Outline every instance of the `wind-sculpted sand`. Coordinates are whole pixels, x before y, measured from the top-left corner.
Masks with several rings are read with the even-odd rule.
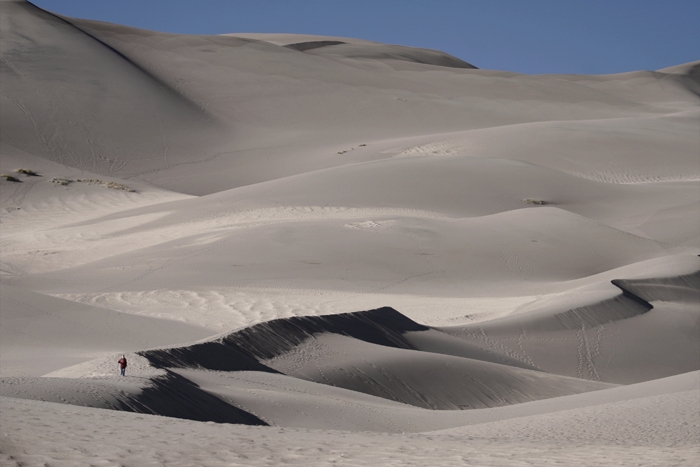
[[[519,74],[481,69],[443,52],[346,38],[279,34],[176,35],[54,15],[21,0],[0,0],[0,421],[0,462],[4,465],[517,465],[697,465],[700,460],[700,144],[700,61],[660,70],[596,76]],[[124,353],[129,363],[125,377],[119,376],[116,361]]]

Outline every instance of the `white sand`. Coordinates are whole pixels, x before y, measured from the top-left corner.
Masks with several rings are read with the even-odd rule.
[[[431,465],[446,466],[469,465],[491,466],[514,465],[634,465],[645,466],[668,465],[693,466],[698,460],[699,403],[697,385],[695,390],[650,396],[498,422],[484,423],[443,432],[398,435],[358,433],[206,423],[43,402],[0,398],[3,431],[0,445],[4,462],[8,464],[39,465],[49,461],[52,465],[86,465],[147,464],[155,461],[167,465],[277,465],[286,464],[323,465]]]
[[[441,52],[344,38],[282,34],[174,35],[52,15],[20,0],[0,0],[0,173],[18,180],[0,179],[0,463],[10,465],[546,465],[696,465],[700,460],[700,152],[699,61],[665,69],[603,76],[526,75],[479,69]],[[388,306],[403,314],[346,314]],[[117,376],[116,359],[127,353],[127,378]]]

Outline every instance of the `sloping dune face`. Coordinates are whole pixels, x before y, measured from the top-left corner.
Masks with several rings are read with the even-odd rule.
[[[700,371],[700,62],[608,76],[527,75],[479,69],[444,52],[337,37],[279,34],[175,35],[58,16],[22,1],[0,1],[0,399],[4,418],[26,412],[55,414],[52,401],[82,406],[65,415],[82,421],[91,407],[194,420],[305,429],[395,433],[455,429],[429,435],[438,440],[477,436],[482,423],[489,433],[504,429],[504,419],[519,418],[512,439],[529,430],[561,448],[589,443],[602,412],[608,421],[634,406],[645,412],[622,426],[636,446],[689,445]],[[128,431],[162,423],[131,414],[108,415]],[[30,456],[34,439],[30,434],[12,437],[14,460]],[[121,354],[129,361],[124,378],[115,366]],[[683,414],[678,423],[665,423],[664,412]],[[194,427],[178,420],[172,431]],[[553,438],[551,426],[565,427]]]
[[[126,175],[165,168],[207,157],[199,151],[200,144],[217,134],[217,123],[203,108],[176,89],[113,48],[63,19],[41,10],[26,2],[2,2],[2,74],[3,88],[2,117],[4,142],[35,155],[69,166],[105,175]]]

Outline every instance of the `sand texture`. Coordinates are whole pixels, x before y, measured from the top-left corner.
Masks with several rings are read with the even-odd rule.
[[[0,465],[144,465],[436,465],[699,465],[700,447],[700,62],[614,75],[526,75],[484,69],[442,52],[347,38],[285,34],[177,35],[55,15],[23,1],[1,0],[0,9]],[[130,362],[122,378],[116,362],[123,353]]]

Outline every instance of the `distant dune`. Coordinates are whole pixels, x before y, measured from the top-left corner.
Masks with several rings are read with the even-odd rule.
[[[21,0],[0,1],[0,407],[0,463],[10,465],[150,465],[280,465],[284,464],[413,465],[697,465],[700,420],[700,62],[614,75],[525,75],[481,68],[444,52],[341,37],[281,34],[176,35],[57,15]],[[127,355],[126,377],[118,376],[117,359]]]

